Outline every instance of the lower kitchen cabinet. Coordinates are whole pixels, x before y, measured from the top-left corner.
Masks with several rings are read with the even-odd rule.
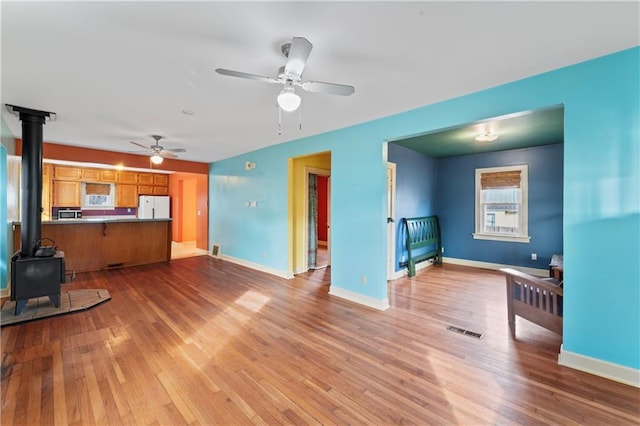
[[[103,262],[106,268],[145,264],[166,261],[170,261],[171,251],[171,221],[138,221],[136,222],[105,222],[105,229],[103,241]]]
[[[170,261],[171,255],[171,220],[134,220],[130,221],[108,220],[103,222],[89,221],[56,221],[42,224],[41,238],[50,238],[55,241],[56,248],[65,252],[65,266],[67,271],[82,272],[126,266],[131,266]],[[15,251],[19,250],[21,242],[20,231],[20,224],[16,223],[14,227],[14,245]],[[47,245],[51,244],[46,240]]]

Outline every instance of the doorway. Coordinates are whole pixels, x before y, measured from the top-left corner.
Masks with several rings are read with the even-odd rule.
[[[327,211],[326,225],[322,225],[327,232],[325,240],[322,229],[319,235],[315,234],[320,244],[311,246],[321,250],[315,254],[321,258],[320,262],[316,259],[316,265],[329,266],[331,262],[331,228],[330,224],[331,196],[330,182],[331,166],[331,151],[325,151],[297,157],[293,157],[288,160],[289,180],[289,211],[288,215],[289,243],[288,254],[289,252],[288,269],[292,275],[304,273],[310,271],[309,264],[309,175],[312,174],[320,177],[321,195],[325,177],[327,186],[326,197],[326,208],[321,207],[321,211]],[[323,259],[326,253],[326,263]],[[326,240],[326,251],[324,244]],[[312,240],[314,235],[310,235]]]
[[[326,268],[330,265],[330,170],[306,167],[306,192],[305,196],[306,214],[306,237],[307,257],[306,270]]]

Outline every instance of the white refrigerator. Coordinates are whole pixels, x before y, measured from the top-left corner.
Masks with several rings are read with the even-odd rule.
[[[140,219],[149,219],[170,218],[170,196],[153,196],[143,195],[139,196],[138,217]]]

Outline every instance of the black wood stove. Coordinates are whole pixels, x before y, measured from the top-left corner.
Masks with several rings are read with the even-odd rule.
[[[42,178],[42,152],[43,132],[42,128],[46,118],[51,116],[52,113],[7,104],[7,108],[13,113],[18,115],[22,123],[22,155],[21,188],[22,192],[21,209],[21,249],[12,256],[11,267],[11,300],[16,302],[14,315],[19,315],[29,299],[47,295],[56,307],[60,307],[60,288],[65,279],[65,272],[64,253],[52,247],[41,248]]]

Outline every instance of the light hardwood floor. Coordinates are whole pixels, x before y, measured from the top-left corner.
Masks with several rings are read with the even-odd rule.
[[[65,288],[107,288],[113,299],[86,312],[2,328],[2,425],[56,424],[60,425],[119,424],[370,424],[592,424],[623,425],[640,423],[640,390],[557,365],[560,337],[518,318],[516,341],[510,336],[507,323],[504,277],[497,272],[446,265],[422,270],[412,279],[398,279],[389,284],[390,309],[380,312],[328,295],[330,267],[285,280],[206,256],[199,256],[160,264],[81,274]],[[449,324],[483,333],[481,340],[446,330]]]

